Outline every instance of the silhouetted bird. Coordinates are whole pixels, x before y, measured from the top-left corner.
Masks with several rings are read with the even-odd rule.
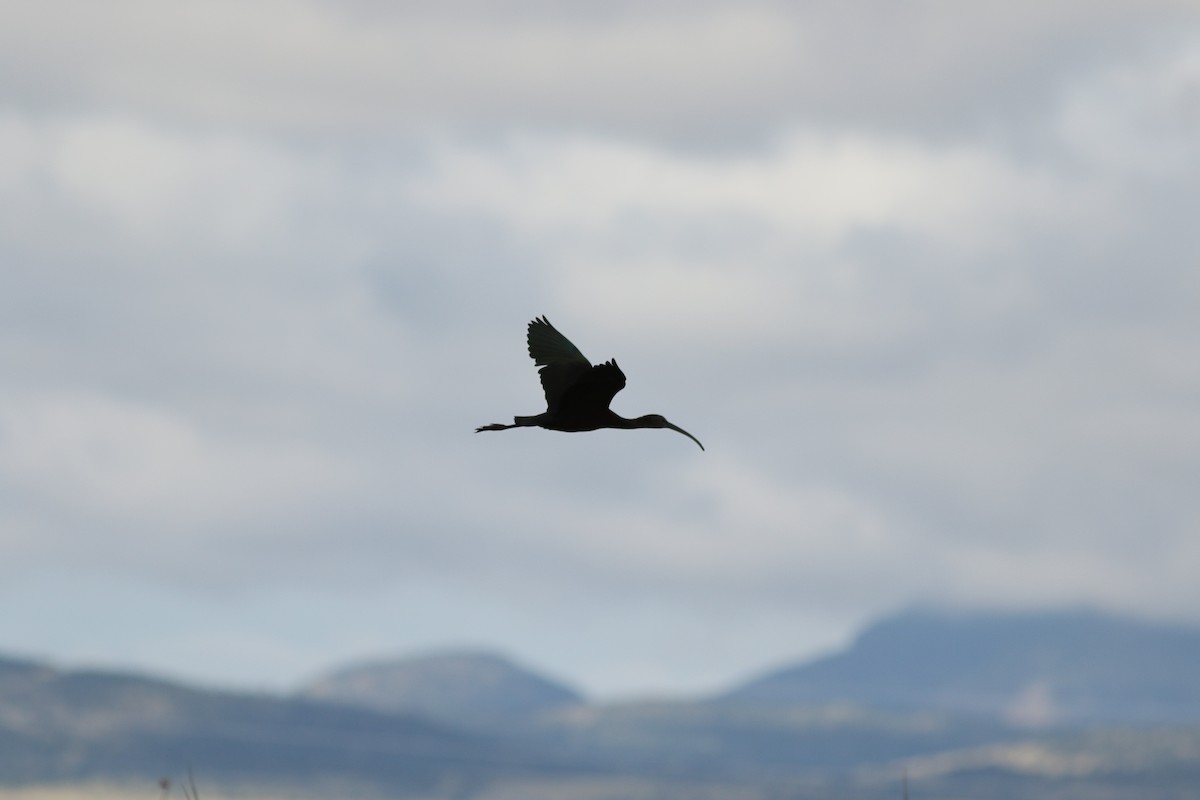
[[[540,427],[551,430],[569,432],[591,431],[602,428],[632,429],[647,428],[668,428],[691,438],[703,450],[703,445],[691,434],[655,414],[627,420],[608,408],[613,398],[626,384],[626,377],[614,360],[593,366],[574,345],[552,326],[544,316],[529,323],[527,337],[529,353],[538,367],[548,407],[546,412],[533,416],[516,416],[512,425],[492,424],[479,427],[475,432],[504,430],[517,427]]]

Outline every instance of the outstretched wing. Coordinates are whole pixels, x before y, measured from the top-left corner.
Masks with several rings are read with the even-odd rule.
[[[537,366],[571,363],[581,363],[590,368],[590,363],[575,346],[543,317],[538,317],[529,323],[527,338],[529,353]]]
[[[626,386],[626,377],[614,360],[593,366],[566,390],[560,401],[561,410],[564,415],[581,418],[593,418],[607,410],[615,394]]]
[[[593,370],[592,366],[577,348],[548,322],[544,316],[529,322],[527,340],[529,353],[536,365],[542,367],[539,371],[549,413],[556,413],[561,405],[564,394]]]

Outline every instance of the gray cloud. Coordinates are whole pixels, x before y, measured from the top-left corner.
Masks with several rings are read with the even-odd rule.
[[[980,128],[1014,113],[1037,114],[1051,107],[1059,82],[1101,61],[1145,49],[1176,34],[1191,13],[1188,2],[1061,1],[1029,5],[950,7],[936,2],[783,3],[659,3],[630,5],[449,3],[421,9],[405,4],[303,2],[262,4],[206,3],[167,8],[133,0],[93,7],[64,0],[18,9],[3,35],[5,93],[33,107],[71,112],[85,107],[141,108],[175,121],[330,136],[388,135],[399,131],[450,126],[580,128],[703,143],[757,138],[774,127],[795,121],[908,128],[930,135]]]
[[[916,600],[996,605],[1087,603],[1170,617],[1194,617],[1199,436],[1194,201],[1200,30],[1183,3],[928,4],[572,5],[455,3],[420,12],[388,3],[260,5],[46,4],[21,9],[0,34],[0,370],[0,518],[6,598],[44,609],[53,626],[0,615],[0,646],[279,686],[347,656],[441,643],[494,643],[603,691],[699,688],[838,641],[867,616]],[[708,453],[667,432],[472,434],[474,426],[538,410],[540,393],[523,345],[524,322],[545,312],[594,360],[618,357],[631,382],[614,404],[628,415],[659,411],[702,438]]]

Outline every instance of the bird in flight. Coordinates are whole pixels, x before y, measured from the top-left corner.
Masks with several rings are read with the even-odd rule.
[[[544,413],[531,416],[516,416],[512,425],[492,424],[479,427],[475,432],[503,430],[518,427],[540,427],[554,431],[578,432],[609,428],[621,429],[668,428],[691,438],[704,451],[703,445],[689,433],[656,414],[630,419],[619,416],[609,408],[612,399],[626,384],[626,377],[614,360],[594,365],[543,316],[529,323],[527,338],[529,354],[537,364],[548,408]]]

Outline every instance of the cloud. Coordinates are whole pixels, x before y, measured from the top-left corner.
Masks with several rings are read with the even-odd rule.
[[[226,0],[167,9],[145,0],[121,0],[103,7],[58,0],[15,10],[0,37],[5,93],[24,105],[40,109],[134,108],[190,124],[246,127],[320,135],[390,135],[403,130],[512,126],[617,130],[627,135],[716,143],[757,138],[763,131],[814,118],[841,124],[907,126],[927,132],[968,123],[997,112],[1025,113],[1046,107],[1053,89],[1043,78],[1064,66],[1064,50],[1078,61],[1135,49],[1138,34],[1166,30],[1188,9],[1182,0],[1143,2],[1060,0],[1033,7],[994,4],[950,9],[932,2],[831,4],[657,2],[608,8],[465,2],[427,6],[275,0],[250,7]]]
[[[513,137],[489,148],[449,142],[433,149],[429,170],[409,183],[410,201],[447,212],[485,215],[517,232],[530,247],[544,251],[544,275],[556,304],[587,320],[599,308],[633,341],[666,337],[672,347],[722,351],[787,341],[793,346],[867,348],[929,335],[929,324],[949,312],[981,320],[1007,318],[1034,303],[1039,267],[1012,261],[1024,258],[1020,243],[1034,236],[1062,238],[1087,233],[1099,248],[1122,207],[1106,188],[1046,165],[1028,164],[983,147],[935,148],[911,140],[794,130],[782,135],[770,150],[730,156],[686,155],[648,146],[602,140]],[[931,291],[944,293],[944,309],[928,309]]]
[[[451,3],[428,9],[377,3],[193,4],[170,10],[135,2],[24,7],[0,33],[0,205],[0,367],[0,483],[9,599],[52,607],[58,624],[39,631],[0,616],[0,640],[103,659],[105,646],[90,605],[112,594],[111,619],[144,605],[170,610],[189,630],[167,638],[163,619],[112,634],[111,652],[228,676],[235,654],[195,663],[217,641],[279,669],[322,668],[344,654],[482,639],[611,691],[679,680],[694,687],[838,642],[862,619],[913,600],[994,604],[1085,602],[1181,618],[1199,606],[1194,577],[1197,321],[1193,27],[1177,24],[1180,4],[1061,2],[1038,5],[661,3],[621,6]],[[524,347],[525,321],[544,312],[594,360],[617,357],[630,379],[613,406],[627,416],[658,411],[699,436],[709,452],[668,431],[473,433],[474,426],[540,410],[541,392]]]
[[[20,506],[43,521],[35,531],[49,548],[29,546],[39,553],[33,563],[9,562],[8,567],[23,570],[55,560],[54,552],[84,527],[94,538],[80,551],[94,553],[95,563],[121,563],[124,548],[166,551],[183,547],[189,550],[211,533],[231,526],[269,529],[271,518],[291,518],[299,505],[320,505],[320,498],[335,495],[354,479],[352,466],[294,440],[273,441],[206,431],[172,411],[96,396],[67,394],[15,396],[7,392],[0,403],[0,481],[23,498]]]
[[[411,189],[415,198],[442,208],[482,210],[499,216],[529,236],[573,235],[603,243],[634,237],[673,245],[710,220],[759,222],[775,234],[829,249],[860,230],[890,229],[965,248],[993,246],[998,234],[1007,233],[1015,220],[1045,218],[1074,199],[1072,186],[1057,176],[1005,160],[986,150],[933,148],[914,142],[853,135],[822,135],[801,129],[783,135],[772,149],[752,155],[692,156],[608,140],[512,139],[493,149],[444,144],[435,152],[428,176]],[[510,202],[519,192],[522,203]]]
[[[1178,46],[1132,62],[1109,67],[1079,83],[1069,95],[1058,115],[1058,132],[1067,151],[1088,167],[1108,170],[1118,174],[1165,180],[1194,173],[1200,138],[1200,43],[1192,40]]]
[[[37,200],[40,216],[30,220],[44,226],[51,220],[88,225],[96,234],[120,236],[131,247],[160,256],[171,247],[179,248],[175,262],[156,262],[156,269],[183,269],[191,255],[180,245],[242,259],[265,246],[278,248],[310,224],[306,246],[320,244],[320,216],[337,202],[341,176],[320,153],[303,156],[257,137],[180,130],[135,116],[108,113],[47,118],[10,108],[0,116],[0,137],[13,156],[0,187],[11,199]],[[31,230],[13,231],[12,241],[29,240]],[[49,240],[53,230],[39,231]]]
[[[464,123],[492,121],[530,113],[563,119],[595,120],[599,116],[642,117],[664,107],[651,99],[660,91],[688,91],[693,106],[708,94],[701,86],[730,86],[776,66],[792,44],[786,30],[766,11],[711,8],[696,16],[673,11],[649,17],[621,15],[590,20],[428,13],[409,9],[401,14],[361,15],[329,3],[267,3],[249,10],[233,2],[183,7],[168,15],[152,3],[129,1],[100,10],[69,3],[22,11],[4,38],[10,57],[26,68],[22,81],[12,86],[22,97],[56,105],[78,101],[146,107],[192,121],[226,123],[234,121],[315,131],[423,127],[450,118]],[[697,66],[710,72],[708,81],[695,82]],[[159,67],[150,74],[142,66],[149,61]],[[648,79],[654,85],[630,90]]]

